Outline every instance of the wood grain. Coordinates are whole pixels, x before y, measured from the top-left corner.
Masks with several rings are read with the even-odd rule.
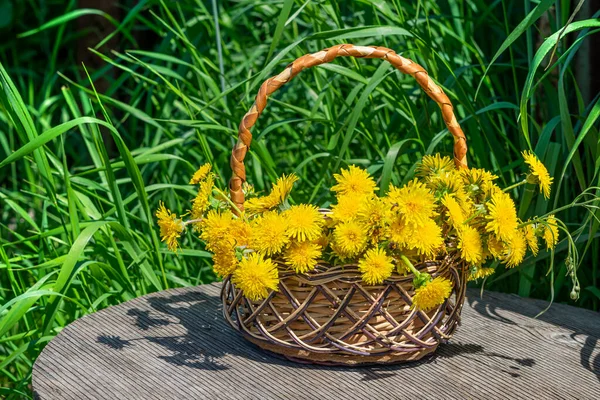
[[[38,399],[313,399],[392,399],[517,398],[538,399],[561,398],[600,399],[600,320],[599,313],[558,304],[537,319],[532,318],[548,303],[487,291],[480,300],[478,292],[468,291],[468,299],[463,309],[463,323],[449,344],[441,345],[436,353],[417,362],[394,366],[347,368],[295,364],[269,355],[243,339],[240,334],[229,327],[223,318],[220,297],[220,283],[151,294],[79,319],[67,327],[48,344],[34,365],[33,388]]]

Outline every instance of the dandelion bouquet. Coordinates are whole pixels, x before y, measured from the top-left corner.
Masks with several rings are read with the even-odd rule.
[[[199,186],[198,194],[192,202],[186,222],[161,205],[157,213],[162,238],[172,250],[178,251],[180,234],[186,229],[193,229],[213,256],[214,272],[221,277],[230,277],[248,300],[264,300],[271,291],[278,291],[280,273],[310,274],[319,267],[357,265],[364,285],[381,285],[395,272],[403,275],[412,274],[415,291],[412,306],[427,311],[442,304],[453,288],[450,280],[418,271],[414,266],[428,261],[451,257],[464,265],[469,280],[485,278],[496,270],[488,265],[493,260],[514,268],[523,261],[528,249],[537,256],[541,239],[546,249],[553,249],[559,238],[559,221],[552,215],[525,221],[519,221],[513,199],[495,183],[496,176],[482,169],[455,169],[451,158],[437,155],[424,157],[417,169],[417,177],[402,187],[391,187],[386,196],[378,197],[376,183],[365,170],[353,165],[333,176],[337,184],[332,187],[336,200],[329,210],[306,204],[290,204],[289,195],[297,178],[294,174],[280,177],[268,195],[256,197],[250,185],[245,188],[247,198],[243,210],[232,210],[228,197],[214,185],[215,177],[209,164],[204,165],[195,173],[190,182]],[[552,180],[543,164],[531,153],[524,152],[524,157],[531,170],[520,184],[535,183],[545,197],[549,197]]]

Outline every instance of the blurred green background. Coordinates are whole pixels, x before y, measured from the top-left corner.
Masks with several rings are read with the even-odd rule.
[[[567,278],[567,241],[560,242],[554,258],[544,251],[536,260],[529,256],[519,269],[500,270],[485,282],[486,289],[557,301],[597,310],[600,298],[598,275],[600,249],[598,207],[600,160],[599,119],[600,75],[599,1],[382,1],[332,1],[70,0],[0,0],[0,387],[0,398],[31,398],[30,378],[32,365],[41,350],[66,324],[83,315],[155,290],[213,282],[209,256],[191,233],[185,242],[187,250],[173,256],[159,241],[153,215],[160,198],[172,209],[185,210],[195,194],[188,177],[203,162],[213,162],[225,188],[229,154],[241,117],[247,111],[261,82],[299,56],[339,43],[386,46],[424,66],[450,97],[468,139],[470,165],[493,170],[504,187],[522,179],[525,171],[520,151],[533,149],[556,179],[552,196],[547,202],[532,187],[514,193],[521,218],[556,211],[572,232],[580,257],[576,266],[582,291],[578,302],[570,300],[571,280]],[[410,180],[416,160],[432,151],[451,155],[452,142],[436,106],[413,81],[379,60],[338,59],[333,63],[305,71],[273,97],[257,125],[248,166],[249,180],[261,192],[282,173],[296,172],[300,179],[292,199],[326,206],[331,199],[332,174],[350,162],[364,166],[377,178],[380,188]]]

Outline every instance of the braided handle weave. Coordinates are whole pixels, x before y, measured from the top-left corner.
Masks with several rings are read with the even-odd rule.
[[[443,119],[449,131],[454,136],[454,160],[457,168],[467,168],[467,162],[466,155],[467,151],[466,138],[454,114],[452,105],[448,97],[439,86],[435,84],[423,67],[409,59],[396,54],[393,50],[383,47],[356,46],[351,44],[341,44],[323,50],[316,53],[304,55],[287,66],[285,70],[278,75],[268,79],[261,85],[253,105],[243,118],[238,128],[238,140],[233,149],[230,163],[233,174],[229,184],[231,200],[242,211],[245,198],[241,187],[246,180],[244,160],[252,140],[251,129],[266,106],[268,97],[282,86],[288,82],[304,69],[330,62],[339,57],[378,58],[386,60],[401,72],[413,76],[429,97],[435,101],[441,108]]]

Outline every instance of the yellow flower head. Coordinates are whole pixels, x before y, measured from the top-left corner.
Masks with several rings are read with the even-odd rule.
[[[516,230],[516,232],[512,235],[511,239],[507,244],[505,250],[504,261],[506,262],[507,266],[512,268],[521,264],[523,260],[526,253],[527,247],[526,240],[524,234],[520,230]]]
[[[486,230],[493,233],[501,240],[506,241],[510,241],[518,226],[518,221],[515,206],[513,201],[507,193],[502,192],[493,193],[491,201],[488,204],[488,210]]]
[[[313,242],[318,245],[323,249],[327,247],[329,244],[329,240],[330,240],[329,236],[325,233],[321,235],[315,240]]]
[[[202,165],[193,175],[189,183],[190,184],[196,184],[200,182],[206,178],[209,174],[211,170],[212,167],[210,163],[205,163],[207,164]]]
[[[547,250],[549,250],[554,248],[558,242],[559,237],[559,233],[557,221],[554,215],[550,215],[546,220],[546,224],[544,224],[543,237],[546,243]]]
[[[364,194],[360,194],[352,193],[353,194],[342,195],[338,196],[337,204],[331,206],[332,214],[330,215],[334,222],[342,222],[356,217],[358,213],[360,204],[362,204],[367,198]]]
[[[235,246],[249,247],[251,239],[252,233],[252,229],[250,223],[244,218],[239,217],[233,220],[231,227],[231,237]]]
[[[446,172],[454,170],[454,164],[451,158],[447,156],[441,157],[439,153],[434,155],[425,155],[422,160],[417,167],[416,172],[418,176],[425,177],[436,175],[440,174],[442,172]]]
[[[534,256],[538,256],[537,255],[539,251],[538,239],[536,233],[536,229],[534,225],[533,224],[529,224],[524,227],[524,233],[526,242],[528,246],[531,250]]]
[[[408,233],[408,237],[404,240],[409,249],[417,249],[418,254],[427,256],[427,257],[432,258],[444,244],[442,236],[442,229],[431,219],[426,219],[418,228],[412,228]]]
[[[369,285],[377,285],[382,283],[391,276],[394,268],[393,259],[387,255],[383,249],[378,248],[368,250],[363,258],[359,260],[358,267],[362,275],[362,281]]]
[[[456,197],[446,194],[442,199],[442,203],[446,208],[449,221],[457,230],[460,230],[465,220],[462,207],[455,198]]]
[[[199,190],[197,195],[193,201],[191,213],[191,218],[194,220],[201,219],[206,211],[210,205],[210,197],[212,194],[214,183],[214,176],[211,174],[205,177],[206,179],[200,182]],[[195,224],[195,228],[199,226],[199,224]]]
[[[450,295],[452,291],[452,284],[449,279],[441,277],[436,277],[436,278],[421,286],[415,289],[415,294],[413,297],[413,303],[411,308],[416,308],[424,311],[428,311],[442,304]]]
[[[376,183],[366,170],[351,164],[348,169],[342,169],[340,174],[333,174],[337,184],[330,189],[342,195],[355,194],[372,194],[376,188]]]
[[[459,171],[464,183],[467,187],[468,191],[476,196],[483,194],[490,196],[502,190],[493,182],[499,177],[483,169],[470,168],[468,169],[462,169]]]
[[[302,242],[293,242],[288,248],[285,253],[285,261],[299,274],[303,274],[311,270],[313,270],[318,263],[318,261],[322,254],[322,249],[318,244],[308,241]]]
[[[263,254],[270,256],[281,251],[285,245],[289,242],[289,238],[286,233],[287,233],[288,226],[286,218],[274,211],[270,211],[263,214],[252,221],[251,228],[251,237],[250,246],[255,250]]]
[[[503,254],[505,248],[504,243],[498,239],[494,237],[490,237],[487,242],[487,248],[488,252],[492,257],[496,259],[500,259],[503,255]]]
[[[334,251],[338,252],[338,255],[343,258],[349,258],[357,255],[364,250],[367,243],[368,236],[368,232],[367,228],[356,220],[351,220],[337,225],[334,230],[333,237]]]
[[[357,215],[358,220],[362,222],[369,227],[380,226],[386,225],[390,221],[391,213],[389,206],[379,197],[374,197],[372,198],[368,198],[359,204]]]
[[[447,193],[450,194],[462,194],[467,195],[464,191],[464,185],[459,171],[454,169],[450,171],[443,171],[436,175],[431,176],[427,178],[427,186],[435,193],[437,198]]]
[[[522,155],[525,161],[525,163],[529,165],[530,172],[527,178],[528,182],[534,184],[539,184],[540,193],[542,193],[547,200],[550,196],[551,187],[553,179],[544,165],[537,157],[533,152],[529,151],[523,151]]]
[[[277,291],[279,282],[278,271],[276,265],[271,259],[265,258],[261,255],[257,253],[251,253],[246,258],[242,258],[238,267],[233,274],[232,281],[243,293],[246,298],[252,301],[258,301],[266,298],[269,294],[269,290]]]
[[[236,257],[234,248],[226,245],[218,246],[214,249],[214,253],[212,257],[213,263],[213,271],[220,277],[225,277],[232,274],[236,269],[238,264],[238,260]]]
[[[179,247],[179,243],[178,240],[185,227],[183,221],[176,217],[178,216],[165,207],[163,202],[160,202],[159,207],[156,213],[156,217],[158,218],[158,224],[160,228],[160,232],[161,240],[166,243],[170,251],[177,251]]]
[[[406,223],[415,227],[419,227],[430,218],[435,215],[435,200],[433,195],[426,186],[415,179],[402,188],[392,187],[387,196],[388,201],[400,214]]]
[[[315,240],[320,236],[325,221],[323,215],[321,214],[316,206],[304,204],[292,206],[283,213],[283,217],[288,221],[287,235],[298,241]]]
[[[495,268],[481,267],[477,267],[475,271],[470,274],[468,278],[469,281],[477,280],[491,275],[495,272]]]
[[[479,232],[474,228],[466,225],[462,230],[458,232],[458,236],[459,240],[458,245],[462,259],[472,265],[479,265],[483,260],[483,248],[481,238]]]
[[[411,234],[411,230],[405,223],[402,218],[398,217],[393,219],[389,227],[389,238],[391,241],[404,246],[407,242],[407,240]]]
[[[298,177],[294,173],[287,175],[282,175],[277,181],[272,190],[272,193],[275,193],[278,197],[281,204],[285,200],[290,193],[293,188],[293,184],[298,181]]]
[[[244,205],[244,209],[253,214],[267,211],[283,203],[293,188],[293,185],[298,179],[294,173],[289,175],[284,175],[278,179],[276,183],[272,188],[271,192],[266,196],[247,199]]]
[[[230,233],[235,232],[234,226],[234,219],[233,214],[229,211],[218,212],[214,210],[210,210],[199,226],[201,231],[200,237],[206,244],[206,248],[211,251],[218,246],[226,244],[233,246],[235,245],[233,235]]]
[[[369,232],[370,242],[374,244],[380,242],[387,233],[392,214],[389,206],[385,201],[378,197],[373,197],[361,203],[358,210],[357,220],[367,227]]]

